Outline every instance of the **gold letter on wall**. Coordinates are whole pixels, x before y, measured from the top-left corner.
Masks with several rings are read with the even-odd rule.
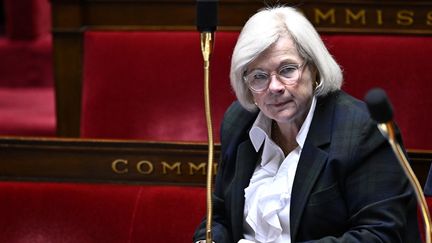
[[[206,169],[205,171],[206,165],[206,163],[201,163],[197,165],[193,164],[195,163],[188,162],[189,168],[189,175],[194,175],[196,171],[197,171],[201,170],[201,174],[204,175],[206,174]]]
[[[123,174],[128,173],[128,167],[127,169],[128,161],[126,160],[120,159],[116,159],[118,160],[113,161],[111,166],[113,171],[117,174]],[[124,168],[122,169],[119,168],[119,165],[122,164],[124,165]]]
[[[412,25],[414,21],[413,19],[414,13],[412,11],[406,10],[402,10],[397,12],[397,24],[407,26]]]
[[[315,22],[316,24],[320,24],[320,19],[323,19],[325,21],[330,18],[330,22],[331,24],[335,24],[336,20],[335,19],[335,9],[330,9],[326,14],[322,13],[320,9],[316,9],[315,7],[314,11],[315,12],[314,16]]]
[[[154,167],[152,163],[149,161],[144,160],[137,163],[137,171],[141,174],[150,174],[154,171]],[[143,169],[144,166],[148,167],[146,168],[148,169]]]
[[[429,11],[427,14],[427,20],[426,24],[430,26],[431,24],[432,26],[432,11]]]
[[[167,169],[170,170],[176,170],[176,174],[179,175],[181,174],[181,163],[179,162],[177,162],[172,165],[171,165],[166,162],[162,161],[163,173],[163,174],[167,174]]]
[[[361,24],[365,25],[366,23],[366,19],[365,10],[362,10],[357,13],[358,14],[353,13],[350,9],[345,9],[346,14],[345,23],[347,24],[351,24],[351,19],[355,21],[358,21],[360,19]]]

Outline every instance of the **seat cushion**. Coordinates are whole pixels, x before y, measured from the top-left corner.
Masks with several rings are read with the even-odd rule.
[[[0,38],[0,87],[20,87],[24,88],[31,87],[50,87],[54,86],[53,55],[52,39],[51,35],[46,35],[34,40],[13,40],[6,38]]]
[[[191,242],[193,233],[205,213],[205,187],[142,185],[106,184],[71,183],[40,182],[0,182],[0,213],[2,217],[0,224],[0,241],[11,243],[27,242],[44,243],[48,242],[65,243],[71,242],[90,243],[96,242],[113,243],[170,242],[177,242],[184,243]]]
[[[54,90],[51,86],[46,88],[0,88],[0,135],[29,136],[56,136],[56,131],[55,104],[54,97]]]

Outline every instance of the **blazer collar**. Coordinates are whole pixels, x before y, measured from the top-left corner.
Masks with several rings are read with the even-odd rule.
[[[313,146],[320,147],[329,143],[330,143],[332,130],[333,118],[335,104],[338,96],[339,96],[339,92],[335,92],[328,95],[324,97],[318,97],[313,119],[312,120],[306,141],[306,142],[310,142]]]
[[[290,209],[290,222],[291,238],[293,242],[295,241],[299,226],[301,222],[301,217],[309,196],[316,181],[328,158],[328,153],[326,149],[331,140],[332,127],[332,123],[335,103],[339,92],[336,92],[318,100],[311,126],[300,157],[293,185]]]

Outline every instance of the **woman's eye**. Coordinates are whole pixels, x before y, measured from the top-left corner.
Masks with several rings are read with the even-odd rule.
[[[295,66],[286,66],[282,67],[279,71],[279,75],[280,75],[284,77],[290,77],[297,71],[297,67]]]
[[[255,73],[253,76],[254,79],[257,80],[266,80],[268,78],[268,74],[267,74],[263,72],[257,72],[259,73]]]

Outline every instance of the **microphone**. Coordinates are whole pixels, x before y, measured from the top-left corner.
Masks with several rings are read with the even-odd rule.
[[[210,59],[214,44],[214,33],[217,27],[218,19],[218,0],[197,0],[196,5],[196,21],[197,29],[200,33],[201,44],[201,48],[206,69],[208,69]]]
[[[197,28],[199,32],[213,32],[216,30],[218,22],[218,17],[217,19],[218,11],[218,1],[216,0],[197,0],[196,10],[197,16]]]
[[[365,99],[368,109],[372,119],[378,123],[378,128],[383,136],[387,139],[389,139],[389,137],[394,135],[393,133],[389,134],[395,130],[393,129],[386,129],[394,124],[390,124],[392,123],[393,115],[393,109],[391,104],[387,97],[387,96],[384,90],[379,88],[376,88],[371,90],[366,94]]]
[[[397,140],[395,134],[396,134],[394,124],[392,120],[393,116],[393,108],[384,90],[376,88],[371,90],[366,94],[365,99],[371,118],[375,120],[378,124],[378,128],[382,134],[388,141],[392,149],[415,191],[417,201],[420,206],[425,228],[425,237],[427,243],[431,243],[431,219],[427,204],[423,192],[422,188],[410,165],[406,156],[401,146]]]
[[[384,90],[377,88],[371,90],[366,94],[365,99],[366,102],[370,113],[372,118],[379,123],[384,123],[392,120],[393,116],[393,110],[392,106],[387,98],[387,96]]]

